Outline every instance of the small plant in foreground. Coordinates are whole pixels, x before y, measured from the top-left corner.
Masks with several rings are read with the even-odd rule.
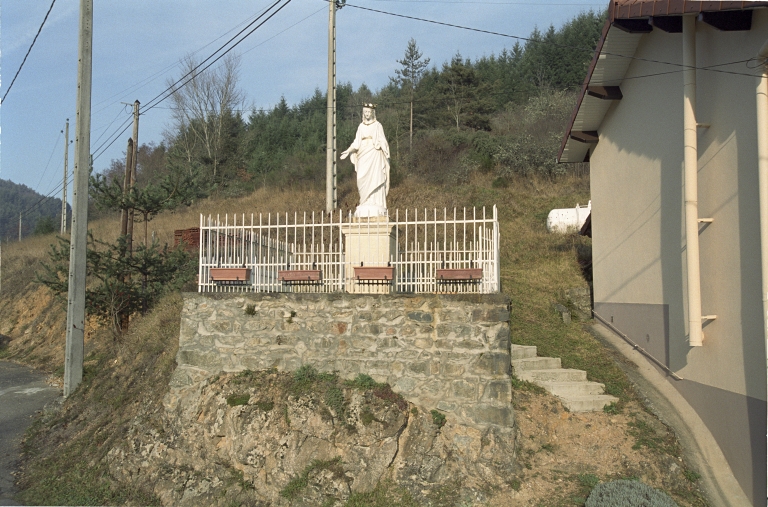
[[[595,487],[599,483],[599,479],[596,475],[587,473],[589,474],[581,474],[578,476],[578,480],[581,485],[590,489]]]
[[[272,401],[260,401],[255,403],[255,404],[258,408],[264,412],[268,412],[272,410],[274,407],[274,402]]]
[[[701,479],[701,475],[696,472],[695,471],[687,469],[683,471],[684,478],[685,477],[689,482],[694,483]]]
[[[357,375],[356,379],[345,381],[345,385],[349,387],[353,387],[362,390],[368,390],[380,387],[382,387],[384,384],[377,383],[373,378],[366,374],[361,373]]]
[[[545,394],[547,390],[531,382],[520,379],[512,375],[511,382],[513,389],[531,392],[535,394]]]
[[[244,310],[244,314],[248,316],[255,316],[256,314],[256,309],[255,305],[246,305]]]
[[[613,415],[620,413],[620,410],[616,402],[611,402],[611,403],[604,406],[603,409],[604,413],[608,414]]]
[[[232,394],[226,398],[227,404],[230,406],[236,406],[247,405],[250,398],[250,394]]]
[[[541,445],[541,450],[544,450],[550,453],[553,453],[555,449],[555,445],[551,443],[546,443]]]
[[[342,478],[344,475],[341,458],[337,457],[327,461],[319,460],[314,460],[303,470],[301,474],[290,481],[280,492],[280,496],[292,500],[308,485],[310,474],[314,471],[325,470],[329,470],[333,472],[335,478]]]
[[[339,387],[333,386],[328,388],[325,394],[324,400],[327,406],[333,410],[339,419],[344,420],[346,415],[344,395],[343,391]]]
[[[446,421],[446,416],[437,410],[433,409],[430,413],[431,413],[433,422],[439,428],[441,428],[445,425]]]

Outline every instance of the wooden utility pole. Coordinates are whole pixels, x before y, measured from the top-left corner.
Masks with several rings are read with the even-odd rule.
[[[337,194],[336,187],[337,173],[336,150],[336,26],[336,0],[330,0],[329,5],[329,27],[328,50],[328,76],[327,109],[326,188],[326,212],[331,213],[337,206]]]
[[[67,187],[68,165],[68,156],[69,134],[69,118],[66,122],[65,133],[64,161],[63,178],[62,203],[61,218],[61,222],[60,235],[65,235],[67,228]]]
[[[136,179],[137,162],[138,154],[138,140],[139,118],[139,107],[140,103],[137,99],[134,103],[133,115],[134,113],[133,131],[132,142],[133,140],[132,153],[130,164],[130,182],[129,189],[133,189],[135,185]],[[127,229],[129,252],[132,252],[134,216],[134,211],[132,207],[128,212]]]
[[[68,398],[82,381],[85,317],[86,254],[87,248],[89,170],[91,161],[90,150],[92,63],[93,0],[80,0],[78,60],[77,116],[75,138],[75,171],[73,194],[73,213],[71,229],[66,338],[64,384],[63,395]]]
[[[127,145],[125,171],[123,189],[123,195],[129,193],[131,186],[131,178],[133,163],[133,139],[129,137]],[[128,220],[129,216],[128,209],[126,208],[121,210],[121,228],[120,235],[125,237],[128,233]]]
[[[21,242],[22,238],[22,214],[20,211],[19,216],[18,235],[18,241]]]

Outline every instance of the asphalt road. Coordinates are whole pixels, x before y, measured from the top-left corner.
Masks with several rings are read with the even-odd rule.
[[[15,493],[13,472],[16,466],[19,455],[21,440],[25,431],[33,421],[32,417],[36,411],[40,410],[48,403],[61,396],[60,390],[45,384],[46,375],[26,367],[12,363],[0,361],[0,506],[19,505],[12,500]]]

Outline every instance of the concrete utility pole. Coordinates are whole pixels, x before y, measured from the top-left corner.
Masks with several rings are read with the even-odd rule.
[[[73,213],[71,229],[71,240],[68,295],[64,383],[64,396],[68,397],[77,387],[82,380],[83,372],[83,360],[85,313],[86,256],[87,245],[89,172],[91,159],[90,150],[92,63],[93,0],[80,0],[80,17],[79,26],[77,111],[75,141],[75,175],[73,193]]]
[[[326,212],[331,213],[337,206],[337,195],[336,186],[337,172],[336,149],[336,26],[336,11],[337,7],[336,0],[330,0],[329,5],[329,27],[328,50],[328,80],[327,103],[327,127],[326,202]],[[340,3],[338,9],[344,4]]]
[[[68,164],[69,127],[69,118],[66,122],[65,133],[64,161],[63,178],[62,203],[60,234],[64,235],[66,233],[67,225],[67,186]]]

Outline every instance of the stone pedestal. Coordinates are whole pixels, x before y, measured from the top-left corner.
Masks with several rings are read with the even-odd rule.
[[[355,275],[355,267],[386,267],[396,254],[394,227],[386,216],[353,218],[350,224],[344,225],[341,229],[344,236],[345,256],[346,292],[353,293],[386,294],[391,292],[393,285],[393,280],[372,280],[358,279]]]

